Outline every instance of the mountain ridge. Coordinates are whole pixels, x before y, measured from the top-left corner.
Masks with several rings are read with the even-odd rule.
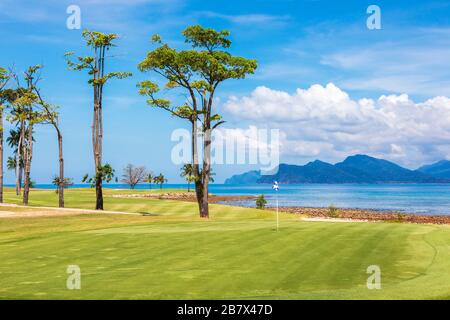
[[[419,171],[437,177],[446,179],[450,179],[450,161],[448,160],[443,160],[427,165],[425,165],[417,169]]]
[[[235,175],[225,180],[225,184],[236,184],[271,183],[274,181],[287,184],[306,183],[327,183],[331,184],[354,183],[441,183],[450,182],[450,161],[444,163],[443,161],[427,166],[423,166],[416,170],[410,170],[390,161],[373,157],[366,155],[359,154],[347,157],[344,161],[332,164],[319,160],[311,161],[304,165],[280,164],[277,173],[272,175],[261,175],[260,171],[255,170]],[[442,171],[449,176],[437,176],[428,172],[440,172]]]

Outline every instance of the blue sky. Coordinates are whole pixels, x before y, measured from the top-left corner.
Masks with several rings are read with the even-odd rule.
[[[85,53],[80,30],[66,29],[66,9],[70,4],[80,5],[82,28],[118,33],[120,37],[107,68],[112,71],[132,71],[133,78],[110,82],[105,91],[105,136],[104,159],[115,167],[118,173],[128,163],[145,166],[156,173],[164,172],[172,183],[181,182],[179,168],[170,162],[170,153],[174,143],[169,140],[172,130],[188,126],[163,112],[150,109],[136,92],[136,83],[144,79],[159,80],[155,75],[138,73],[136,66],[151,48],[150,36],[156,32],[175,47],[184,47],[180,32],[188,25],[196,24],[231,31],[232,53],[258,60],[258,71],[247,79],[225,83],[218,93],[217,109],[225,115],[227,129],[244,129],[252,125],[262,128],[280,128],[283,132],[282,162],[302,164],[316,158],[332,162],[340,161],[347,155],[360,152],[391,159],[411,168],[448,157],[450,134],[445,125],[450,118],[450,102],[445,97],[450,96],[450,28],[448,22],[450,4],[433,1],[413,4],[409,1],[371,1],[275,0],[232,1],[129,0],[56,1],[0,0],[0,33],[2,40],[0,66],[13,66],[19,71],[29,65],[44,64],[42,91],[47,100],[61,106],[61,114],[67,175],[77,181],[93,168],[90,128],[92,111],[91,90],[86,81],[86,75],[67,70],[63,55],[68,51]],[[32,167],[32,179],[42,183],[48,182],[57,171],[57,146],[52,127],[37,127],[35,151]],[[366,9],[371,3],[381,7],[382,30],[369,30],[366,26]],[[221,165],[216,168],[218,183],[231,174],[257,167],[246,165]],[[243,116],[260,99],[264,100],[264,112],[258,114],[259,110]],[[275,120],[273,116],[284,112],[289,116]],[[6,182],[14,182],[12,172],[6,175]],[[299,114],[294,120],[288,114]]]

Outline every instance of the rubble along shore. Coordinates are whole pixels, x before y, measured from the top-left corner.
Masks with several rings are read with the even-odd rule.
[[[364,209],[340,208],[336,208],[335,212],[331,213],[329,208],[296,207],[279,207],[279,211],[288,213],[305,215],[309,217],[328,218],[335,218],[356,220],[375,221],[407,222],[414,223],[419,223],[423,224],[427,223],[432,224],[450,224],[450,216],[446,215],[421,215],[410,213],[387,211]],[[276,210],[276,208],[266,208],[272,210]]]
[[[133,194],[122,194],[112,195],[112,197],[119,198],[148,198],[153,199],[174,200],[196,202],[196,197],[195,192],[166,192],[168,193],[147,194],[149,193]],[[211,203],[215,203],[227,201],[235,201],[252,200],[256,198],[255,196],[235,196],[233,195],[221,196],[209,194],[208,198]]]

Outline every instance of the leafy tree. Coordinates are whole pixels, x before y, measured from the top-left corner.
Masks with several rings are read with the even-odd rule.
[[[137,184],[141,182],[144,182],[147,176],[146,168],[144,166],[136,167],[131,164],[129,164],[124,168],[122,176],[122,182],[129,185],[131,189],[134,189]]]
[[[259,209],[264,209],[267,203],[267,202],[264,195],[260,195],[256,198],[255,203],[256,201],[256,208]]]
[[[38,87],[34,86],[34,92],[38,99],[38,104],[45,119],[43,123],[51,125],[55,129],[58,143],[58,150],[59,172],[59,177],[58,181],[60,181],[58,196],[59,194],[59,207],[64,207],[64,190],[65,188],[64,183],[66,180],[64,177],[64,168],[63,145],[63,140],[61,131],[59,123],[59,116],[58,107],[45,102],[41,95]]]
[[[90,177],[87,173],[82,179],[82,183],[88,182],[86,183],[91,183],[91,187],[96,187],[97,185],[96,184],[99,179],[102,181],[110,182],[114,177],[115,171],[110,164],[105,164],[99,169],[93,177]]]
[[[95,31],[83,30],[82,35],[85,40],[87,47],[90,48],[92,55],[86,56],[79,56],[74,61],[70,59],[73,54],[72,52],[66,53],[67,62],[70,69],[80,71],[85,69],[90,77],[88,83],[94,88],[94,111],[92,127],[92,139],[96,176],[95,174],[96,204],[95,208],[98,210],[103,210],[102,175],[103,166],[102,166],[103,134],[103,89],[108,80],[113,78],[122,79],[131,76],[131,73],[125,72],[113,72],[105,73],[106,58],[110,58],[105,54],[111,47],[115,46],[113,42],[117,39],[117,34],[107,34]]]
[[[190,183],[195,182],[195,179],[193,165],[191,164],[186,164],[182,166],[180,176],[185,178],[188,184],[188,192],[190,192]]]
[[[231,55],[227,50],[231,44],[228,31],[219,31],[199,26],[190,26],[183,31],[183,35],[187,44],[191,45],[192,49],[182,50],[177,50],[164,43],[158,35],[153,35],[152,40],[157,46],[154,50],[150,51],[138,67],[143,72],[153,71],[166,80],[165,88],[169,90],[178,89],[187,94],[187,101],[181,104],[177,104],[158,96],[160,89],[157,83],[148,80],[140,82],[138,86],[140,94],[148,98],[147,102],[150,106],[162,109],[174,116],[188,121],[191,127],[192,161],[195,180],[195,191],[201,217],[209,218],[208,197],[211,166],[211,131],[224,122],[219,114],[214,112],[214,97],[219,84],[229,79],[242,79],[248,74],[253,74],[257,66],[257,61]],[[199,132],[202,136],[203,146],[199,148],[197,138]],[[199,149],[202,153],[203,163],[201,169],[199,162]]]
[[[20,130],[18,149],[20,153],[17,160],[16,164],[20,164],[20,156],[22,157],[24,166],[23,202],[26,206],[28,203],[31,179],[30,181],[31,162],[33,155],[33,129],[36,124],[44,122],[47,117],[37,108],[38,98],[34,91],[37,83],[40,79],[40,65],[30,66],[24,73],[24,77],[26,84],[25,88],[20,85],[19,77],[15,76],[17,81],[18,87],[15,92],[17,97],[11,103],[13,109],[9,116],[9,120],[14,123],[18,123]]]
[[[162,173],[158,174],[160,175],[154,177],[153,180],[156,185],[160,184],[160,190],[162,190],[162,188],[163,184],[167,182],[168,181]]]
[[[3,127],[4,109],[5,108],[4,104],[7,99],[4,95],[4,90],[7,84],[10,79],[10,73],[4,68],[0,66],[0,203],[4,202],[3,201],[3,164],[4,142],[4,125]]]

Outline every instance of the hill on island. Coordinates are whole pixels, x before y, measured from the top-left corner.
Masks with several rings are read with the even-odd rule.
[[[345,183],[439,183],[450,182],[450,160],[447,164],[448,172],[448,176],[439,176],[432,173],[436,171],[440,173],[442,171],[428,167],[422,167],[418,170],[411,170],[400,166],[392,162],[364,155],[355,155],[347,157],[344,161],[334,164],[332,164],[318,160],[310,162],[305,165],[298,165],[280,164],[277,173],[273,175],[263,175],[258,171],[252,171],[233,176],[225,181],[226,184],[240,184],[271,183],[274,181],[287,184],[308,183],[328,183],[332,184]]]
[[[446,179],[450,179],[450,161],[448,160],[442,160],[433,164],[427,165],[425,165],[419,168],[418,171],[431,175],[438,178]]]

